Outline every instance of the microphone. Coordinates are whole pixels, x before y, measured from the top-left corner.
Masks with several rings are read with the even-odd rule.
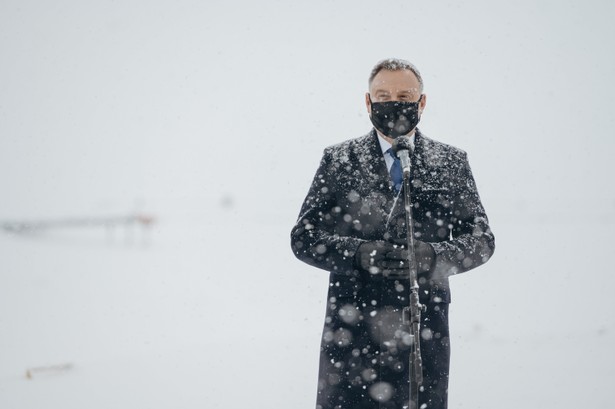
[[[410,175],[410,154],[413,150],[414,147],[410,138],[405,136],[400,136],[393,141],[392,148],[395,153],[400,160],[401,167],[404,175]]]

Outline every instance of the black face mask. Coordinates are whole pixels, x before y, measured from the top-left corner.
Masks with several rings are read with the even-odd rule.
[[[405,135],[414,129],[419,122],[420,118],[418,110],[422,95],[417,102],[396,101],[380,102],[371,102],[371,95],[369,98],[371,105],[371,114],[370,118],[372,123],[376,129],[386,136],[394,139],[400,136]]]

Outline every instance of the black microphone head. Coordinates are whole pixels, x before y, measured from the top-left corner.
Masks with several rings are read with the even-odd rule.
[[[410,137],[405,136],[402,136],[395,138],[392,144],[392,148],[395,153],[396,153],[402,150],[407,150],[411,153],[413,150],[413,145],[411,140]]]

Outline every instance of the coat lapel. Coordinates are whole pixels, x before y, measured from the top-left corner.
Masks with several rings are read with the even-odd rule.
[[[393,188],[392,180],[388,171],[382,150],[375,129],[374,129],[366,136],[367,156],[367,161],[365,161],[371,165],[364,168],[365,173],[365,179],[372,182],[371,189],[385,195],[390,199],[393,199],[396,194]]]
[[[424,149],[425,147],[424,142],[424,138],[418,128],[415,133],[414,148],[413,154],[411,158],[412,176],[411,182],[413,191],[421,187],[421,181],[426,172],[424,157]]]

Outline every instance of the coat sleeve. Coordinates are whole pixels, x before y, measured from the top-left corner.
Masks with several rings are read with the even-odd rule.
[[[452,213],[452,221],[451,238],[447,241],[432,243],[436,256],[432,273],[435,278],[448,276],[465,272],[483,264],[491,257],[495,249],[495,238],[489,226],[488,219],[480,199],[465,151],[461,152],[457,167],[452,173],[450,184],[454,193],[450,204]]]
[[[315,267],[335,273],[350,275],[358,274],[354,261],[357,249],[364,240],[355,237],[341,236],[335,233],[335,222],[341,209],[338,205],[339,189],[338,166],[332,157],[332,148],[326,148],[306,198],[303,204],[297,221],[291,232],[291,247],[293,252],[298,259]]]

